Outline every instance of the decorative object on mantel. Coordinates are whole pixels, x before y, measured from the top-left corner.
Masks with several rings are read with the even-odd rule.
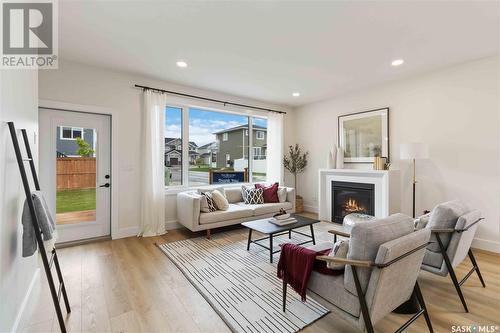
[[[344,167],[344,151],[341,147],[337,146],[336,149],[336,169],[343,169]]]
[[[327,159],[327,163],[326,168],[329,169],[334,169],[336,168],[337,152],[337,147],[333,147],[332,149],[328,151]]]
[[[303,198],[298,194],[297,181],[297,175],[304,172],[308,162],[307,160],[308,152],[303,153],[302,150],[298,144],[294,146],[289,146],[289,150],[288,155],[283,156],[283,164],[285,169],[291,173],[294,177],[294,186],[297,194],[296,197],[296,212],[298,213],[303,212]]]
[[[389,107],[379,109],[338,116],[338,143],[344,155],[343,159],[344,163],[373,163],[376,156],[385,156],[389,162]]]
[[[327,164],[326,168],[329,169],[342,169],[343,167],[343,157],[344,159],[343,151],[340,147],[336,146],[329,150],[328,153],[327,160]]]
[[[415,219],[416,215],[415,193],[416,189],[416,159],[425,159],[429,158],[428,145],[424,143],[405,143],[400,145],[400,158],[405,159],[412,160],[413,166],[413,177],[412,181],[413,185],[412,204],[412,210],[413,216]]]

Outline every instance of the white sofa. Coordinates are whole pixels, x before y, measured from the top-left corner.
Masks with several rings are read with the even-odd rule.
[[[178,221],[187,228],[192,231],[196,231],[207,230],[207,238],[210,238],[210,230],[216,228],[232,225],[251,220],[270,217],[278,212],[282,207],[288,212],[295,212],[295,190],[292,188],[286,188],[287,193],[286,202],[249,205],[244,203],[241,190],[241,187],[228,187],[224,190],[229,203],[229,209],[225,211],[217,210],[218,211],[208,213],[200,212],[200,201],[201,199],[196,190],[182,192],[177,195],[177,211]]]

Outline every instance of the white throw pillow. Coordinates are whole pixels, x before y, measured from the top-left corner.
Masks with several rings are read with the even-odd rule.
[[[341,239],[343,240],[339,240],[333,245],[332,249],[328,255],[328,256],[333,257],[339,258],[346,259],[347,257],[349,246],[349,240],[347,240]],[[345,264],[340,264],[331,262],[327,262],[327,268],[334,270],[341,270],[345,268]]]
[[[218,190],[215,190],[211,192],[212,198],[217,208],[224,211],[228,209],[229,207],[229,203],[225,196]]]
[[[279,187],[278,190],[277,195],[278,193],[278,198],[280,203],[286,202],[287,196],[287,188],[285,187]]]

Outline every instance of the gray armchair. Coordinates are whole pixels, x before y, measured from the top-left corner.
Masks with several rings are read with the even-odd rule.
[[[476,272],[483,287],[485,287],[485,283],[481,274],[476,260],[471,249],[471,245],[479,222],[482,220],[480,211],[476,210],[469,211],[466,206],[459,201],[450,201],[436,206],[431,213],[425,228],[432,231],[431,240],[433,243],[427,247],[421,268],[429,272],[445,277],[449,274],[455,288],[466,312],[469,312],[461,287],[474,272]],[[468,255],[470,259],[473,267],[465,276],[461,281],[458,281],[454,268],[458,266]]]
[[[351,231],[348,254],[346,259],[337,258],[328,256],[320,256],[316,259],[347,265],[343,275],[327,275],[312,271],[307,289],[333,305],[332,311],[345,319],[360,330],[370,333],[374,332],[373,325],[406,301],[415,293],[420,306],[419,311],[408,320],[397,332],[401,332],[420,316],[424,315],[430,332],[433,332],[431,323],[422,294],[417,282],[417,278],[431,232],[427,228],[414,232],[413,219],[403,214],[396,214],[386,218],[374,220],[368,223],[361,223],[354,225]],[[284,284],[283,310],[285,311],[286,297],[286,284]],[[329,245],[323,244],[316,246],[317,251]]]

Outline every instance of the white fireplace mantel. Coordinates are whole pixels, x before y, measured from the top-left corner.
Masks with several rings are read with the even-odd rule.
[[[332,221],[332,194],[331,187],[333,181],[338,181],[370,184],[374,184],[375,202],[375,217],[385,217],[389,215],[400,211],[400,198],[399,194],[400,186],[400,175],[399,170],[373,170],[351,169],[319,169],[319,191],[318,195],[319,203],[319,219],[325,221]]]

